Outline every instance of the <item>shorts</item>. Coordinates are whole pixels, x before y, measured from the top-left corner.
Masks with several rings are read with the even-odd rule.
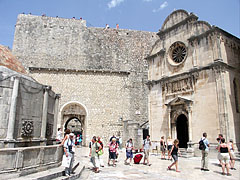
[[[116,153],[117,152],[109,152],[109,159],[111,159],[115,160],[117,158]]]
[[[230,159],[229,153],[220,153],[220,160],[224,161],[225,163],[229,163],[228,162]]]
[[[145,149],[144,152],[145,158],[148,159],[149,157],[149,151],[150,153],[149,149]]]
[[[126,155],[127,159],[129,158],[133,158],[133,154],[132,151],[126,151]]]
[[[164,146],[161,146],[160,150],[163,152],[167,151],[166,150]]]
[[[172,145],[168,145],[167,149],[168,147],[168,151],[170,151],[172,147]]]
[[[217,159],[220,160],[221,160],[221,156],[220,152],[218,152]]]
[[[236,157],[233,151],[229,152],[231,153],[231,157],[230,158],[231,160],[235,160],[236,158]]]
[[[178,161],[178,155],[172,155],[172,157],[174,160],[174,162]]]

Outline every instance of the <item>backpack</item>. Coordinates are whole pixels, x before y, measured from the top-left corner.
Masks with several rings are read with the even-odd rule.
[[[201,150],[205,150],[206,148],[205,144],[204,143],[202,138],[199,142],[199,149]]]

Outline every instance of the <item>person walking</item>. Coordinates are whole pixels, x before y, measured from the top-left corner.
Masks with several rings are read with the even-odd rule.
[[[57,140],[57,144],[61,144],[61,142],[63,138],[63,134],[61,128],[58,128],[56,142]]]
[[[65,141],[69,138],[69,134],[71,133],[70,129],[66,129],[64,135],[64,137],[61,143],[61,145],[64,145]]]
[[[114,168],[116,166],[115,161],[116,161],[117,153],[118,146],[116,142],[116,138],[112,138],[112,140],[109,144],[108,146],[109,148],[109,155],[108,164],[110,167],[110,162],[112,159],[113,163]]]
[[[236,168],[234,168],[235,163],[235,159],[234,148],[233,141],[231,138],[228,144],[228,145],[230,149],[231,154],[230,161],[230,165],[231,169],[230,167],[231,170],[236,170]]]
[[[225,167],[227,171],[227,176],[231,176],[231,174],[229,172],[229,165],[228,163],[230,159],[231,155],[230,149],[228,145],[225,143],[225,139],[223,137],[221,140],[222,143],[218,146],[218,150],[220,153],[220,158],[222,165],[221,163],[222,167],[222,175],[225,175]]]
[[[103,148],[98,152],[100,164],[101,167],[104,167],[104,163],[102,158],[103,152],[104,154],[103,147],[103,142],[101,140],[100,136],[98,136],[97,141],[101,146]]]
[[[167,141],[168,157],[168,160],[171,160],[172,158],[170,153],[171,151],[171,149],[173,145],[173,141],[170,136],[168,136]]]
[[[204,144],[204,148],[202,150],[202,155],[201,166],[201,170],[205,171],[209,171],[208,166],[208,161],[209,147],[209,143],[207,137],[207,133],[205,132],[204,131],[203,136],[200,141],[202,140],[203,144]]]
[[[65,139],[64,146],[64,151],[63,162],[63,166],[65,166],[65,175],[69,177],[72,172],[72,168],[74,160],[75,146],[74,138],[74,134],[72,133],[71,132],[66,140]]]
[[[126,156],[125,165],[129,164],[128,163],[127,160],[130,159],[129,165],[131,166],[131,164],[133,156],[133,152],[132,152],[134,148],[133,145],[132,139],[130,138],[126,144]]]
[[[162,159],[166,159],[165,156],[166,148],[166,144],[164,138],[164,136],[162,136],[160,142],[161,158]]]
[[[149,162],[150,146],[151,147],[150,135],[147,135],[147,137],[144,141],[143,143],[144,155],[144,160],[143,164],[146,165],[150,166],[151,164]],[[147,164],[145,163],[146,161],[147,159]]]
[[[218,143],[218,145],[216,149],[218,150],[221,143],[222,143],[221,138],[222,140],[223,136],[222,134],[219,134],[217,139],[216,139]],[[219,166],[222,166],[221,157],[220,152],[218,152],[217,158],[219,161]]]
[[[97,142],[97,140],[96,136],[93,136],[91,143],[90,151],[89,156],[92,158],[90,159],[94,167],[93,170],[95,173],[99,173],[99,171],[100,165],[98,152],[102,149],[101,145]]]
[[[176,138],[173,143],[173,144],[170,154],[171,152],[171,155],[174,160],[174,161],[169,167],[168,165],[168,170],[171,170],[171,168],[174,164],[176,168],[176,172],[180,172],[178,169],[178,154],[180,154],[178,146],[179,142],[178,138],[177,140]]]

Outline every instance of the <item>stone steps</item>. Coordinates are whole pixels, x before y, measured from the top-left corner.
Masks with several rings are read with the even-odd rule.
[[[72,174],[70,177],[64,176],[64,167],[59,166],[61,167],[54,168],[44,171],[27,175],[14,178],[10,178],[10,179],[15,180],[29,180],[27,179],[36,180],[48,180],[52,179],[57,180],[64,179],[75,179],[79,178],[82,172],[85,168],[85,166],[81,165],[80,166],[78,162],[77,164],[75,164],[73,169],[75,170],[75,174]]]

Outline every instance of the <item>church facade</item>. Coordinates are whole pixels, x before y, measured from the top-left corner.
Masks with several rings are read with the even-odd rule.
[[[232,139],[237,145],[239,150],[240,136],[240,40],[236,37],[217,27],[211,25],[204,21],[199,21],[197,16],[182,10],[177,10],[168,16],[157,34],[159,37],[152,49],[150,54],[147,58],[149,66],[148,74],[149,98],[149,116],[150,130],[153,140],[159,141],[161,136],[175,138],[179,139],[181,148],[187,148],[189,143],[198,144],[203,132],[207,132],[210,143],[217,143],[216,138],[220,132],[228,140]]]

